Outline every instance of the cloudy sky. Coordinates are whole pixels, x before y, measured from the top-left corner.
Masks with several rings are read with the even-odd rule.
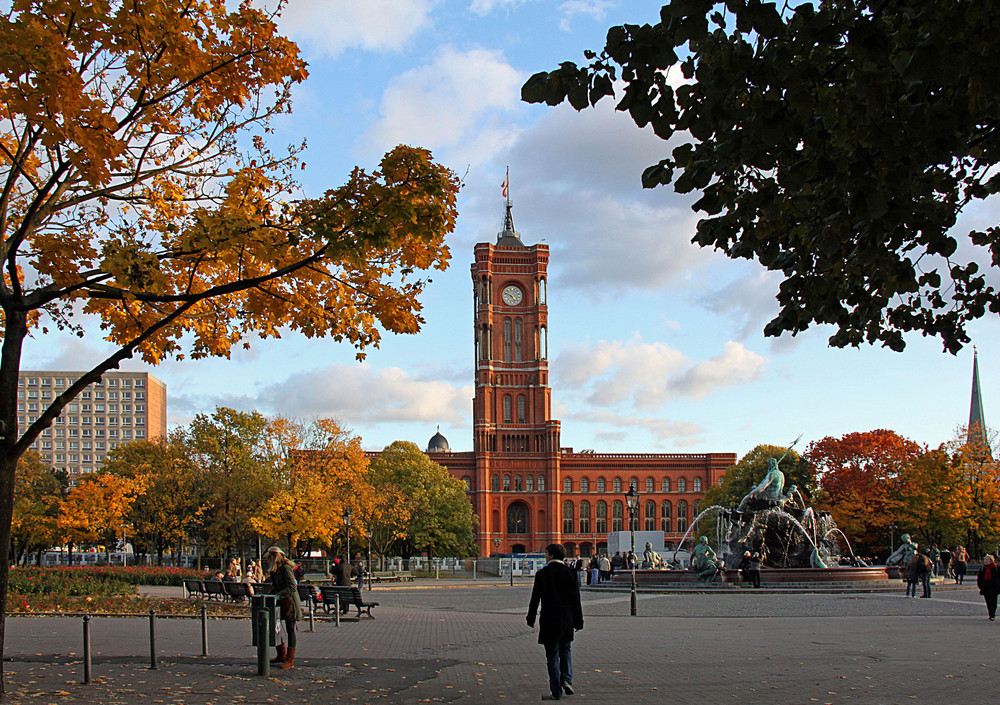
[[[801,447],[824,436],[886,427],[930,446],[945,442],[968,417],[973,350],[954,356],[943,353],[939,342],[914,336],[903,355],[880,349],[838,350],[825,346],[830,330],[817,329],[794,338],[765,339],[760,331],[775,312],[776,279],[754,263],[736,262],[690,244],[695,221],[688,199],[667,189],[641,190],[640,171],[663,155],[665,144],[612,110],[611,103],[583,112],[520,103],[520,85],[532,74],[601,47],[609,25],[657,21],[659,3],[636,0],[291,0],[280,22],[284,32],[299,42],[310,65],[310,78],[295,90],[295,113],[277,125],[278,144],[308,142],[301,185],[311,197],[344,182],[352,166],[375,167],[381,154],[399,143],[423,146],[464,178],[458,226],[451,240],[452,267],[435,278],[425,298],[425,329],[417,336],[390,337],[360,365],[347,345],[290,334],[224,360],[169,361],[150,371],[167,384],[170,424],[181,424],[220,405],[305,418],[332,416],[361,436],[370,450],[403,438],[424,446],[439,425],[454,450],[470,450],[473,359],[471,262],[474,243],[495,240],[504,216],[500,185],[509,166],[515,225],[526,245],[545,241],[551,249],[549,298],[550,363],[554,416],[562,421],[563,445],[606,452],[744,452],[761,443],[786,444],[802,433]],[[92,324],[85,339],[56,335],[37,338],[28,346],[23,369],[82,369],[103,356],[99,331]],[[987,422],[1000,415],[1000,332],[995,317],[972,327],[979,349]],[[999,209],[981,208],[966,218],[996,224]]]

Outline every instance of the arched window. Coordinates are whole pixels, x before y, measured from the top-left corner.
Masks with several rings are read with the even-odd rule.
[[[508,507],[507,512],[507,534],[528,534],[528,510],[527,506],[519,502],[515,502]]]
[[[525,423],[526,419],[526,399],[524,395],[518,395],[517,400],[517,423]]]
[[[563,514],[563,527],[562,529],[563,533],[569,534],[573,533],[574,527],[574,507],[572,501],[565,501],[562,508]]]
[[[602,493],[606,491],[605,478],[599,477],[597,480],[597,492]]]
[[[687,530],[688,510],[688,506],[686,500],[680,500],[677,504],[677,532],[684,532]]]
[[[585,534],[590,533],[590,514],[591,506],[589,501],[583,500],[580,504],[580,533]]]
[[[534,476],[530,475],[526,475],[526,491],[530,492],[534,491]]]
[[[693,492],[702,492],[702,480],[699,476],[693,479]]]
[[[516,318],[514,325],[514,361],[518,362],[522,361],[522,319]]]
[[[603,500],[599,500],[596,505],[596,533],[601,534],[607,534],[607,503]]]
[[[505,317],[503,325],[503,360],[507,362],[511,361],[512,328],[511,319]]]
[[[700,509],[701,503],[699,499],[693,502],[692,508],[693,506],[692,513],[692,519],[697,518],[700,513]]]
[[[508,473],[503,476],[503,491],[511,491],[511,477]]]
[[[661,492],[670,492],[670,480],[667,476],[661,479]]]
[[[612,507],[612,531],[623,531],[623,502],[620,500],[614,500]]]
[[[569,477],[565,477],[563,484],[563,492],[569,493],[572,492],[572,479]]]
[[[687,487],[686,478],[679,478],[677,481],[677,492],[687,492]]]
[[[661,505],[661,531],[667,533],[671,533],[672,506],[670,501],[664,501]]]
[[[638,478],[632,477],[629,481],[629,489],[635,489],[638,493],[639,487],[639,483]]]
[[[650,500],[645,503],[644,522],[645,531],[655,531],[656,509],[655,501]]]
[[[510,395],[504,395],[503,400],[503,418],[505,422],[510,422],[512,417],[511,412],[512,408]]]
[[[580,492],[589,492],[589,479],[585,477],[581,478],[580,485]]]
[[[655,483],[653,477],[647,477],[645,484],[645,490],[647,494],[652,494],[655,490]]]
[[[615,477],[613,481],[613,491],[616,493],[621,493],[622,489],[622,482],[620,477]]]
[[[537,489],[540,493],[545,491],[545,480],[544,475],[537,475]]]
[[[472,487],[471,488],[472,483],[471,478],[467,476],[466,476],[462,478],[466,485],[467,491],[471,491]]]
[[[514,490],[518,492],[522,491],[523,482],[522,481],[522,476],[518,474],[514,476]]]
[[[500,491],[500,482],[499,475],[495,474],[491,476],[491,490],[495,492]]]

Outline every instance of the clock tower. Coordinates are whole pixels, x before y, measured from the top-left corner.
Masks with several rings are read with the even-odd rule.
[[[475,392],[473,412],[473,437],[478,495],[473,502],[481,519],[480,537],[487,540],[486,551],[517,552],[556,540],[558,534],[550,528],[557,513],[557,493],[545,490],[558,488],[560,424],[551,418],[551,394],[548,375],[547,268],[549,253],[548,245],[525,246],[514,228],[510,204],[507,200],[503,230],[495,243],[476,244],[472,275],[474,291],[475,347]]]

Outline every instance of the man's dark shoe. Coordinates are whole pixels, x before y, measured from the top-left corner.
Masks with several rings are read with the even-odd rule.
[[[563,691],[565,695],[573,695],[575,692],[569,682],[563,682],[562,687]]]
[[[547,701],[553,701],[560,700],[560,697],[551,695],[543,695],[540,700]]]

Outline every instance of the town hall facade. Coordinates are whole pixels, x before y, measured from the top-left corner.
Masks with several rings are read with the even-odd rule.
[[[547,298],[549,249],[546,244],[524,245],[515,229],[508,201],[504,226],[495,243],[477,243],[472,268],[475,331],[475,395],[473,403],[473,451],[452,453],[447,440],[437,432],[426,449],[429,457],[465,483],[479,523],[476,537],[480,554],[537,552],[553,541],[565,544],[570,554],[587,556],[606,547],[607,532],[629,529],[624,494],[633,485],[641,495],[635,530],[665,531],[667,545],[678,542],[697,513],[707,487],[720,481],[727,468],[737,461],[734,453],[677,454],[599,453],[560,446],[560,422],[552,418],[549,380]]]

